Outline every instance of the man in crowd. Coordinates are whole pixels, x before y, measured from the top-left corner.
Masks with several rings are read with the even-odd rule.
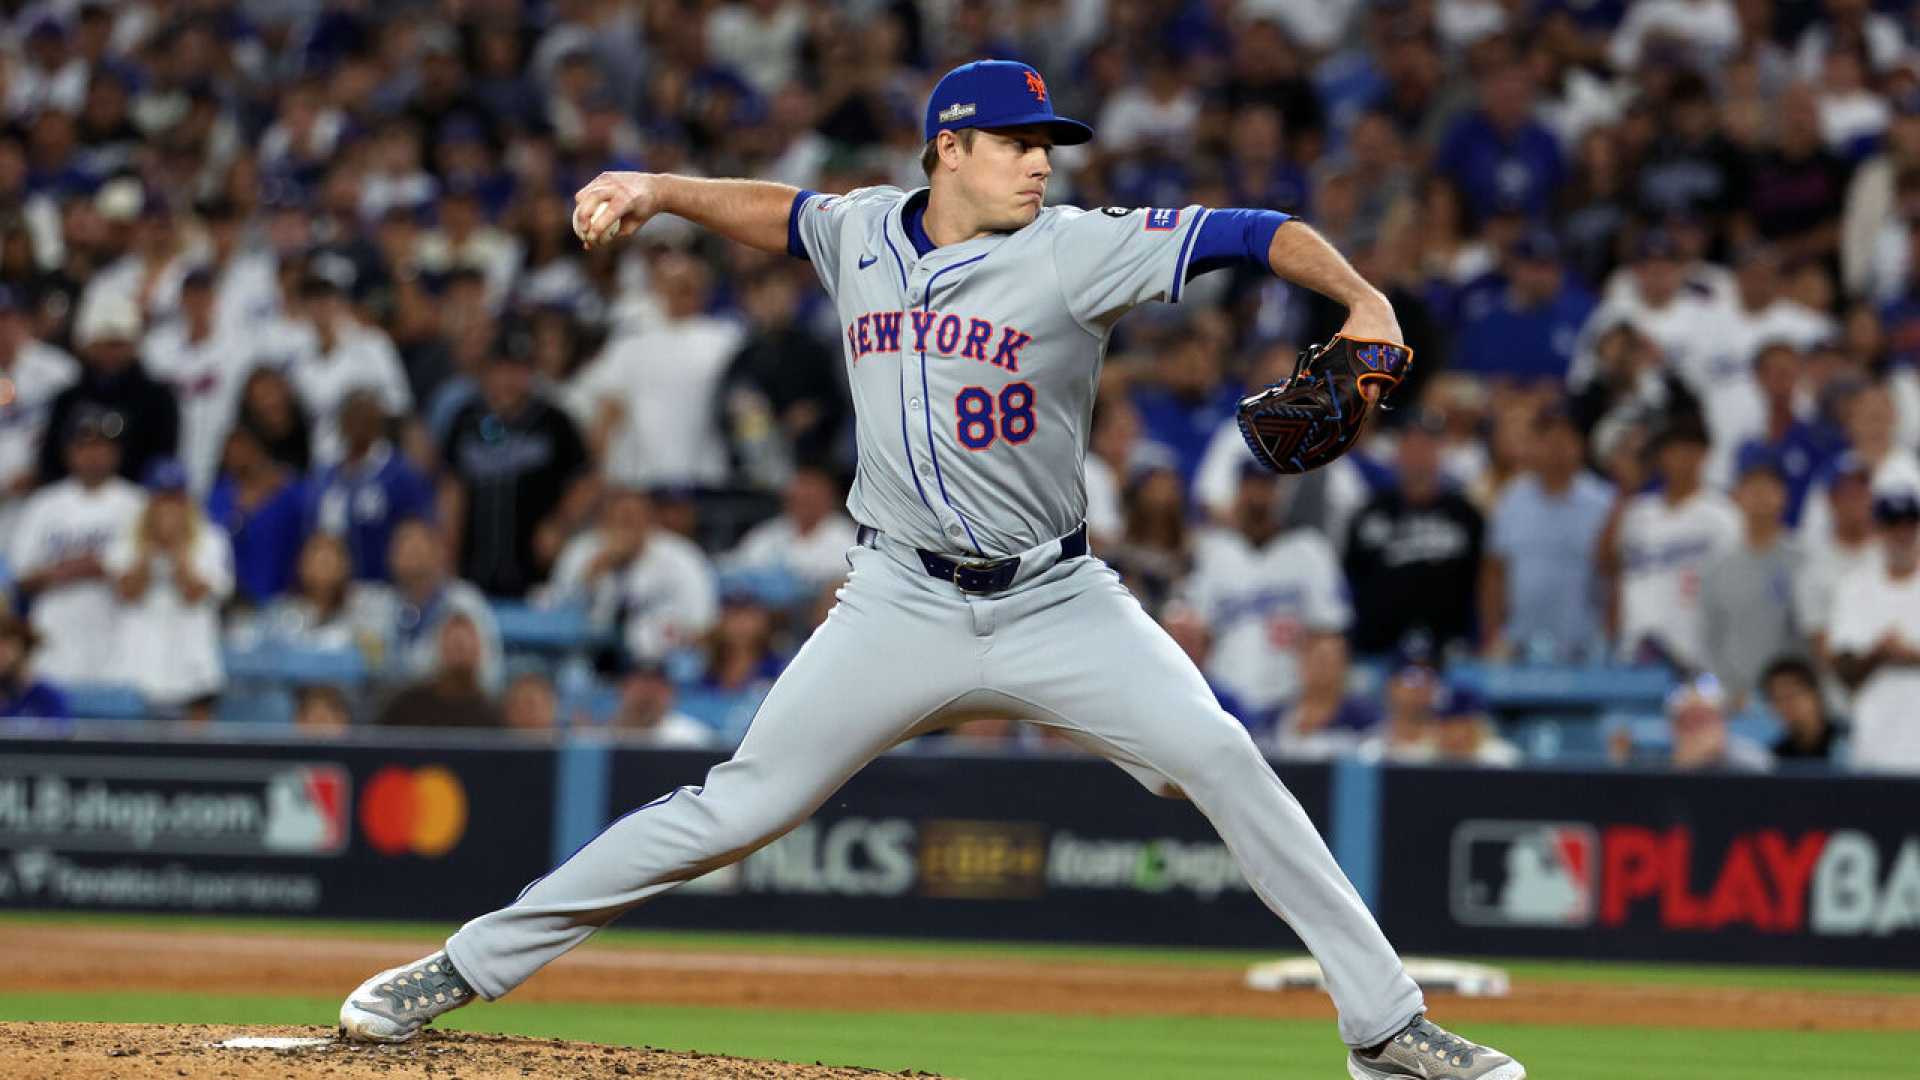
[[[1733,499],[1742,520],[1742,540],[1711,558],[1702,575],[1701,594],[1707,655],[1711,667],[1738,713],[1758,688],[1761,674],[1773,659],[1790,653],[1799,645],[1790,603],[1793,577],[1801,561],[1798,550],[1782,524],[1787,495],[1783,466],[1778,457],[1764,446],[1750,446],[1740,457]]]
[[[442,516],[450,533],[457,538],[461,574],[491,596],[522,597],[546,574],[573,528],[591,507],[596,486],[583,440],[568,415],[536,391],[531,334],[522,326],[505,329],[493,344],[480,398],[457,413],[441,454],[446,470],[441,483]]]
[[[146,502],[138,487],[117,475],[121,460],[120,442],[127,424],[121,414],[83,403],[67,412],[58,445],[64,446],[64,479],[50,484],[31,496],[11,541],[7,558],[29,603],[32,625],[44,641],[37,666],[41,674],[57,683],[96,682],[112,678],[115,600],[101,560],[112,542],[130,529]]]
[[[140,478],[152,460],[174,456],[180,436],[180,414],[171,388],[151,377],[141,366],[136,348],[141,335],[142,318],[133,301],[110,291],[81,307],[75,323],[74,339],[84,365],[79,379],[54,398],[48,417],[48,431],[68,432],[73,415],[90,407],[114,412],[122,426],[112,435],[118,446],[119,473],[130,480]],[[47,439],[42,442],[39,471],[42,483],[57,481],[66,474],[67,458],[61,440]]]
[[[1232,694],[1258,725],[1265,726],[1276,712],[1294,700],[1300,691],[1300,657],[1318,636],[1344,634],[1354,618],[1341,568],[1322,534],[1309,529],[1282,529],[1286,503],[1284,486],[1296,481],[1278,479],[1253,462],[1244,462],[1229,525],[1207,531],[1196,541],[1193,573],[1187,583],[1185,601],[1210,627],[1214,647],[1205,674]]]
[[[1835,670],[1854,693],[1852,763],[1862,770],[1920,772],[1920,715],[1914,707],[1920,700],[1920,489],[1900,483],[1874,491],[1873,512],[1881,537],[1882,557],[1878,565],[1860,568],[1840,582],[1827,639]]]
[[[1530,471],[1509,484],[1494,506],[1481,574],[1481,626],[1483,651],[1498,658],[1511,655],[1568,660],[1596,658],[1604,649],[1602,592],[1596,572],[1597,547],[1614,497],[1609,485],[1585,469],[1583,439],[1566,406],[1555,403],[1542,407],[1533,419]]]
[[[584,605],[595,627],[621,626],[626,647],[635,657],[657,659],[673,649],[693,644],[715,623],[719,608],[717,580],[712,566],[696,544],[659,524],[654,498],[641,490],[616,489],[603,500],[597,526],[572,538],[556,561],[545,597],[547,603]]]
[[[728,477],[728,454],[713,405],[716,390],[742,339],[734,323],[706,314],[710,290],[708,268],[691,255],[672,253],[660,257],[653,267],[653,281],[664,310],[662,319],[640,331],[612,339],[602,357],[577,378],[577,391],[592,404],[592,443],[603,452],[606,475],[614,482],[638,486],[661,485],[720,486]]]
[[[821,464],[804,464],[797,468],[786,486],[782,513],[750,529],[724,561],[730,570],[773,570],[787,575],[812,593],[846,576],[848,568],[846,553],[856,540],[856,525],[842,510],[843,494],[835,475]]]
[[[1484,525],[1480,513],[1443,476],[1440,456],[1444,422],[1432,414],[1421,414],[1401,430],[1397,458],[1396,486],[1375,496],[1352,520],[1346,550],[1346,579],[1353,585],[1355,621],[1353,641],[1357,653],[1376,654],[1411,645],[1440,653],[1457,645],[1471,645],[1474,639],[1476,579],[1480,563]]]
[[[1740,542],[1741,517],[1725,498],[1701,483],[1708,442],[1705,430],[1696,414],[1680,413],[1668,418],[1649,445],[1660,490],[1646,494],[1620,493],[1627,501],[1616,522],[1611,543],[1602,541],[1603,565],[1613,570],[1617,584],[1615,618],[1619,654],[1625,658],[1668,663],[1683,670],[1699,671],[1709,662],[1701,594],[1701,577],[1714,558]]]
[[[350,391],[341,403],[338,425],[344,448],[342,460],[314,471],[308,485],[305,513],[308,533],[317,530],[341,537],[352,557],[355,579],[382,582],[388,578],[387,556],[397,524],[410,519],[432,516],[436,509],[433,485],[406,457],[398,453],[386,435],[388,420],[379,392],[369,387]]]

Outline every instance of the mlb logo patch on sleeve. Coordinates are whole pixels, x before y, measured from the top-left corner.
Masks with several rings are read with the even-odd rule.
[[[1175,209],[1150,209],[1145,220],[1144,227],[1146,231],[1168,231],[1176,228],[1181,210]]]

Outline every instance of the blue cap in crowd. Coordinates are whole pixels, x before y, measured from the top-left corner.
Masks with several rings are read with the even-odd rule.
[[[1523,233],[1514,243],[1511,250],[1513,257],[1524,260],[1546,262],[1557,262],[1560,256],[1560,245],[1556,236],[1549,229],[1535,228]]]
[[[1435,708],[1435,715],[1442,719],[1478,717],[1487,714],[1488,706],[1485,697],[1473,687],[1458,681],[1448,681]]]
[[[168,493],[185,491],[188,485],[188,480],[185,468],[177,458],[163,457],[151,461],[143,474],[143,485],[152,493]]]
[[[1088,124],[1055,115],[1050,92],[1037,70],[1023,63],[1003,60],[985,60],[962,65],[943,76],[931,94],[926,112],[925,137],[930,142],[939,132],[976,128],[999,128],[1040,124],[1049,128],[1057,145],[1076,145],[1090,141],[1094,134]]]
[[[1771,446],[1755,442],[1742,447],[1737,455],[1735,474],[1737,479],[1744,479],[1753,472],[1764,471],[1784,481],[1786,476],[1784,460],[1781,454]]]

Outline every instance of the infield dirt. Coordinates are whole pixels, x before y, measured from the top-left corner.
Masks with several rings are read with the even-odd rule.
[[[1241,970],[1143,963],[1031,961],[986,958],[666,950],[594,944],[559,960],[514,993],[513,1000],[884,1012],[1007,1013],[1112,1016],[1206,1016],[1334,1019],[1330,1002],[1318,991],[1266,992],[1244,988]],[[464,1033],[436,1037],[407,1048],[335,1049],[297,1059],[272,1051],[214,1051],[211,1042],[262,1030],[126,1025],[0,1024],[0,1077],[321,1077],[336,1080],[422,1075],[467,1080],[560,1076],[592,1077],[837,1078],[889,1074]],[[17,992],[164,991],[336,998],[376,971],[419,957],[434,943],[249,933],[173,933],[151,930],[22,925],[0,928],[0,989]],[[1804,1031],[1911,1031],[1920,1029],[1920,995],[1517,980],[1509,999],[1432,998],[1435,1018],[1463,1026],[1486,1022],[1626,1026]]]

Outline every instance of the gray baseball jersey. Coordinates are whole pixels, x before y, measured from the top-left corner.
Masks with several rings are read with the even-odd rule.
[[[839,312],[858,428],[858,469],[847,507],[857,520],[921,548],[974,557],[1014,554],[1075,529],[1085,517],[1084,461],[1091,411],[1109,333],[1118,317],[1146,300],[1178,300],[1194,235],[1207,212],[1200,207],[1125,211],[1048,207],[1026,228],[917,253],[903,226],[901,209],[910,194],[893,187],[872,187],[841,196],[812,194],[793,219],[798,239]]]
[[[1360,1047],[1387,1039],[1421,1009],[1421,995],[1308,818],[1178,644],[1157,625],[1104,563],[1053,541],[1078,527],[1085,511],[1083,452],[1108,331],[1120,314],[1148,299],[1177,300],[1203,209],[1086,212],[1047,208],[1027,228],[917,254],[900,219],[905,193],[880,187],[842,196],[810,195],[791,221],[790,247],[809,255],[840,313],[858,425],[859,471],[849,510],[876,531],[848,552],[851,571],[834,607],[770,690],[731,760],[712,768],[703,785],[682,787],[623,817],[504,909],[474,919],[447,941],[448,956],[483,998],[499,997],[627,910],[685,881],[741,858],[801,823],[871,758],[918,734],[987,712],[1045,725],[1112,760],[1156,793],[1186,795],[1218,829],[1256,894],[1299,934],[1324,967],[1346,1041]],[[916,547],[975,557],[1020,554],[1017,576],[999,593],[967,593],[930,575]]]

